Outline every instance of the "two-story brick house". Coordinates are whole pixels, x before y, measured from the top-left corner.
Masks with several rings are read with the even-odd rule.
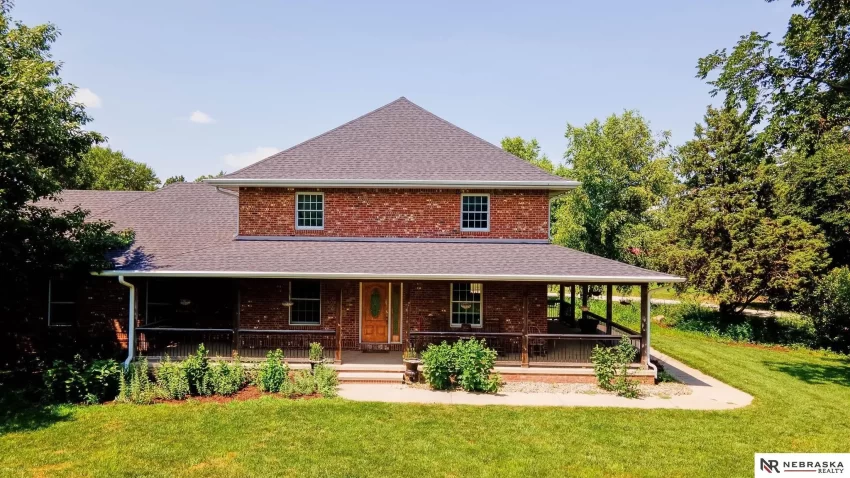
[[[475,336],[484,338],[499,350],[501,362],[521,365],[586,363],[593,344],[613,344],[624,333],[642,347],[642,362],[646,364],[648,340],[647,320],[639,333],[615,325],[609,317],[587,316],[601,322],[597,329],[580,331],[574,322],[563,291],[593,285],[611,285],[637,284],[646,296],[648,283],[679,281],[678,278],[549,244],[550,201],[578,184],[550,174],[453,125],[402,98],[339,127],[226,176],[197,184],[174,184],[148,194],[66,190],[59,208],[79,205],[92,211],[93,217],[114,221],[116,229],[133,228],[136,243],[115,258],[116,269],[102,272],[81,284],[55,279],[45,287],[41,314],[33,314],[31,326],[48,330],[48,336],[85,337],[88,345],[99,340],[149,356],[182,356],[202,342],[216,354],[259,358],[272,348],[282,347],[291,359],[305,356],[308,342],[322,341],[330,358],[343,359],[342,351],[400,350],[407,345],[420,348],[429,342]],[[547,318],[547,292],[551,285],[560,285],[561,320]]]

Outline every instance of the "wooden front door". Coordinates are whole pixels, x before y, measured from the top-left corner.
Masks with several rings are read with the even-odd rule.
[[[383,343],[387,343],[388,339],[389,302],[388,300],[389,283],[369,283],[363,282],[362,286],[361,309],[361,342]]]

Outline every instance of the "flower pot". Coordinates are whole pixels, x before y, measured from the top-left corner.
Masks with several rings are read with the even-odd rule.
[[[405,375],[410,383],[418,382],[419,378],[419,374],[418,367],[421,362],[420,359],[404,359],[403,361],[405,365]]]
[[[310,365],[311,369],[311,372],[315,372],[316,365],[319,364],[323,363],[323,360],[309,360]]]

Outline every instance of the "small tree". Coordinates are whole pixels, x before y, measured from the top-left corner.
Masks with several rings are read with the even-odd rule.
[[[850,352],[850,267],[834,268],[830,273],[820,279],[814,292],[805,302],[805,309],[812,318],[819,345],[830,348],[835,351],[845,353]]]
[[[67,188],[101,190],[132,191],[152,191],[161,183],[152,169],[146,164],[134,161],[126,156],[122,151],[105,147],[95,146],[84,155],[80,168],[75,177],[65,185]]]

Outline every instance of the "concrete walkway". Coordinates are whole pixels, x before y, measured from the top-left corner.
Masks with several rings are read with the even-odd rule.
[[[387,402],[440,404],[491,405],[526,406],[570,406],[615,407],[651,409],[662,409],[721,410],[739,408],[750,404],[753,397],[654,350],[651,355],[661,361],[667,371],[677,379],[691,387],[694,392],[690,395],[674,396],[670,398],[650,397],[639,399],[631,399],[604,394],[560,393],[535,393],[507,392],[494,395],[469,393],[461,391],[436,391],[392,384],[342,384],[339,390],[340,396],[349,400]]]

